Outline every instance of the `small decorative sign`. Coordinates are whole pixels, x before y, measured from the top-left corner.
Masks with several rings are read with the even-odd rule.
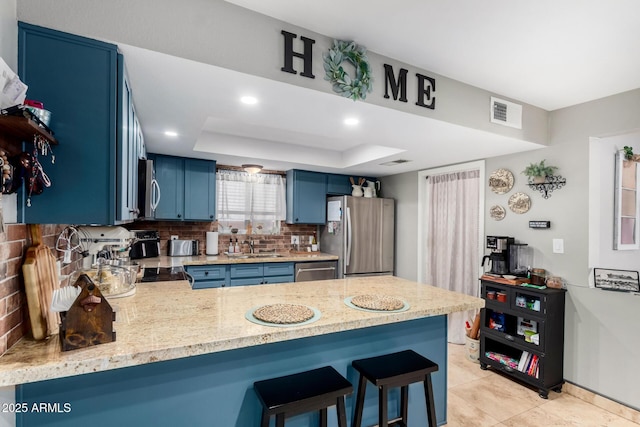
[[[630,292],[636,292],[640,291],[640,286],[639,273],[636,271],[630,271],[594,268],[594,281],[595,287],[607,290]]]
[[[538,229],[546,229],[550,228],[550,221],[529,221],[529,228]]]

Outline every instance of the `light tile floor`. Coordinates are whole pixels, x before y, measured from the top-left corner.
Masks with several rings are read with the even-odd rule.
[[[467,360],[465,345],[449,344],[448,389],[448,405],[447,409],[448,427],[476,427],[491,426],[514,427],[585,426],[620,427],[636,427],[640,425],[640,413],[569,384],[565,384],[561,393],[550,392],[547,400],[540,398],[535,390],[519,384],[489,369],[485,371],[481,370],[478,364]]]

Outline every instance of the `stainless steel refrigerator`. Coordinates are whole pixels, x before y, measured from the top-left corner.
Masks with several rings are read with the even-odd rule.
[[[339,278],[346,276],[394,274],[394,199],[343,196],[336,196],[327,198],[327,224],[321,227],[320,234],[320,250],[325,253],[333,254],[339,256],[338,268]]]

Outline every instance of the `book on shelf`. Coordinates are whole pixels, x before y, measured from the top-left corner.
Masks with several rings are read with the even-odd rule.
[[[525,368],[527,363],[530,356],[529,352],[527,351],[523,351],[518,365],[518,371],[523,372],[525,372]]]

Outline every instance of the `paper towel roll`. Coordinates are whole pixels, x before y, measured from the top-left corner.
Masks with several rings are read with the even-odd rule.
[[[209,255],[217,255],[218,253],[218,232],[206,232],[206,254]]]

